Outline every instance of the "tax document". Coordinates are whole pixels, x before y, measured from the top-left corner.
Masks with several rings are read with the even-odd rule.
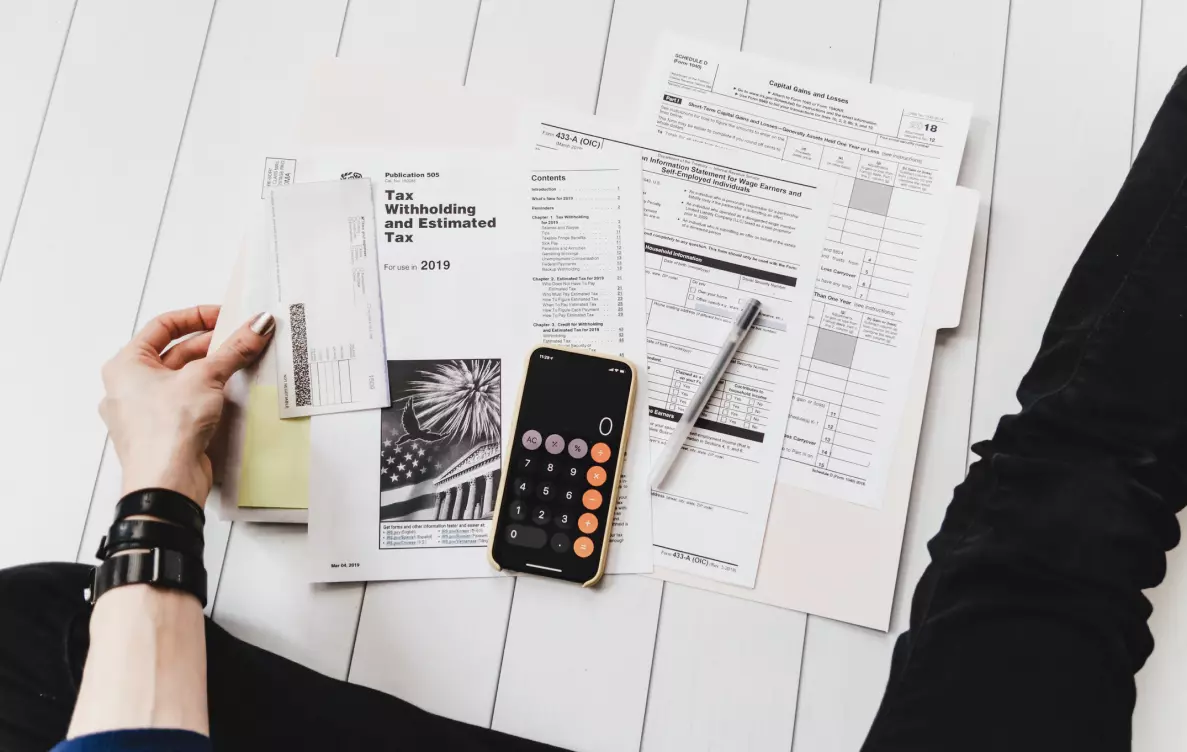
[[[301,174],[310,177],[370,178],[376,218],[391,405],[387,410],[318,417],[312,424],[309,527],[316,581],[468,577],[497,575],[487,559],[486,546],[503,473],[503,453],[529,349],[540,342],[597,349],[642,362],[645,352],[640,169],[633,158],[601,154],[578,161],[567,155],[358,151],[302,157]],[[613,530],[608,572],[651,572],[650,507],[645,483],[623,498]],[[627,473],[647,477],[647,453],[630,452]]]
[[[956,182],[972,110],[967,104],[847,80],[669,35],[661,41],[644,96],[639,128],[668,139],[672,145],[694,142],[756,155],[769,165],[788,164],[836,177],[812,300],[809,327],[800,349],[794,399],[783,444],[780,481],[862,505],[880,508],[933,282],[950,193]]]
[[[271,189],[267,194],[265,224],[278,306],[275,343],[281,419],[381,407],[389,405],[380,304],[379,278],[369,180],[353,184],[336,181],[290,185]]]
[[[655,565],[753,588],[778,466],[783,432],[795,382],[797,352],[805,333],[834,177],[793,165],[770,165],[750,155],[729,153],[690,143],[663,149],[604,119],[560,114],[531,117],[525,132],[539,149],[561,151],[628,152],[643,166],[646,279],[648,402],[652,453],[658,454],[725,339],[742,302],[753,297],[762,302],[762,316],[741,346],[663,484],[663,491],[652,490]]]

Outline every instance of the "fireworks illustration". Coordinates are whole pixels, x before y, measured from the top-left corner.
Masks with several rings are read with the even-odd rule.
[[[501,366],[497,360],[453,360],[435,365],[431,370],[417,370],[417,378],[408,384],[408,392],[414,397],[420,422],[425,427],[444,434],[452,440],[478,442],[498,439],[501,414],[500,386]]]

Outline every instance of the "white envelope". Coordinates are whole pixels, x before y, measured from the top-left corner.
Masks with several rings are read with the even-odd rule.
[[[265,225],[279,303],[275,344],[280,418],[288,418],[386,407],[390,405],[381,308],[375,224],[369,179],[347,179],[314,183],[300,183],[272,189],[267,199]]]

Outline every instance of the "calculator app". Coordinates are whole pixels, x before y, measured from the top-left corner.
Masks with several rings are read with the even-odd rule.
[[[612,521],[611,504],[620,466],[623,433],[635,376],[629,364],[592,355],[542,347],[535,349],[529,361],[503,482],[502,499],[493,533],[492,556],[504,568],[585,583],[597,574]]]

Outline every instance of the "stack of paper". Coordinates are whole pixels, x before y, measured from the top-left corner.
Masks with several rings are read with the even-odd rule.
[[[279,311],[278,344],[258,367],[234,382],[223,503],[237,509],[308,508],[314,581],[495,576],[484,555],[514,398],[528,349],[539,341],[588,348],[628,358],[640,366],[638,412],[612,538],[609,573],[646,573],[799,608],[814,601],[808,577],[763,576],[766,548],[787,546],[791,526],[845,538],[819,509],[853,509],[883,525],[881,539],[900,538],[905,508],[881,509],[918,373],[916,353],[930,348],[929,307],[969,118],[968,105],[833,78],[672,37],[661,42],[635,126],[564,112],[518,112],[504,100],[436,87],[420,92],[380,69],[337,63],[323,68],[311,86],[303,145],[265,162],[265,199],[229,297],[231,306]],[[646,487],[650,454],[663,446],[745,298],[760,300],[763,315],[740,349],[660,493]],[[343,76],[366,77],[366,92],[388,91],[401,104],[374,118],[339,118],[344,88],[333,83]],[[564,228],[542,223],[534,208],[542,178],[569,202]],[[773,499],[777,510],[800,503],[799,516],[769,527]],[[875,625],[878,619],[837,610],[829,615]],[[618,246],[597,242],[608,232],[622,238]]]

